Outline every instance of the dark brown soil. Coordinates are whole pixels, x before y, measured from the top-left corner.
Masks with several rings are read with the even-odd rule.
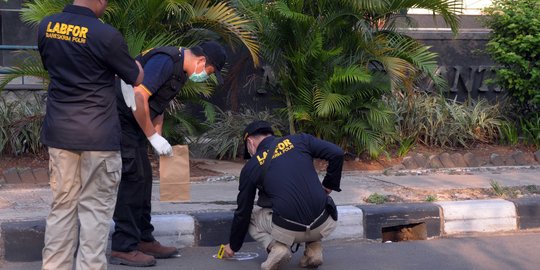
[[[411,155],[415,153],[425,154],[425,156],[436,155],[446,152],[450,154],[457,153],[466,154],[468,151],[478,157],[487,157],[489,161],[489,156],[494,153],[503,156],[508,156],[518,150],[527,153],[533,153],[537,150],[530,146],[521,146],[523,145],[514,146],[494,145],[480,144],[472,148],[447,149],[428,147],[421,145],[416,146],[406,155]],[[344,165],[344,171],[367,171],[382,170],[389,168],[402,162],[403,157],[397,157],[394,151],[390,150],[389,155],[382,155],[377,159],[375,160],[365,157],[361,159],[347,160]],[[316,161],[317,169],[324,169],[327,164],[323,161]]]
[[[535,149],[531,147],[523,146],[480,145],[473,148],[465,149],[464,148],[451,150],[438,148],[431,148],[419,145],[413,148],[408,155],[415,153],[420,153],[428,155],[433,154],[439,154],[444,152],[453,153],[460,153],[464,154],[470,152],[477,156],[488,156],[494,153],[501,155],[509,155],[517,150],[523,151],[525,153],[534,153]],[[403,157],[397,157],[392,149],[388,155],[382,155],[377,159],[374,160],[366,157],[353,159],[346,159],[344,166],[344,171],[377,171],[389,168],[402,162]],[[46,152],[38,155],[31,155],[27,154],[18,156],[0,156],[0,173],[10,168],[48,168],[48,156]],[[208,176],[216,176],[220,173],[198,167],[202,162],[195,161],[191,161],[190,166],[190,175],[194,178],[198,178]],[[157,158],[151,155],[152,164],[154,175],[158,175],[158,163]],[[315,165],[318,170],[324,170],[326,167],[326,162],[321,160],[316,160]]]
[[[0,177],[2,172],[8,169],[13,168],[48,168],[48,155],[45,153],[38,155],[26,155],[28,154],[17,156],[0,156]],[[190,164],[190,173],[191,177],[217,176],[219,173],[203,169],[198,166],[201,163],[193,160]],[[157,159],[152,156],[150,156],[154,173],[154,175],[157,175],[158,166]]]
[[[197,179],[203,177],[213,176],[217,176],[221,175],[220,173],[205,169],[198,167],[203,163],[199,161],[190,160],[190,177],[193,179]],[[159,175],[159,159],[155,156],[150,156],[151,163],[152,165],[152,169],[154,177],[158,177]]]

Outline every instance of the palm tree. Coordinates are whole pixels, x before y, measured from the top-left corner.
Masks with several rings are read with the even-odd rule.
[[[305,131],[335,142],[358,153],[366,151],[373,157],[380,154],[388,137],[392,136],[394,119],[388,108],[381,102],[383,95],[403,89],[413,89],[420,76],[429,76],[440,87],[444,87],[444,81],[436,75],[436,55],[411,38],[396,31],[399,25],[412,25],[413,21],[400,11],[407,8],[427,8],[442,16],[452,29],[457,33],[459,1],[439,0],[281,0],[237,0],[239,7],[257,21],[258,33],[262,46],[261,53],[264,60],[271,65],[277,76],[278,94],[285,97],[284,111],[289,119],[290,132]]]
[[[233,48],[242,46],[248,50],[254,63],[258,64],[259,45],[252,30],[252,22],[239,13],[225,1],[193,0],[110,0],[103,20],[118,29],[124,35],[131,55],[135,56],[147,49],[167,45],[190,47],[209,38],[222,40]],[[190,133],[195,130],[197,122],[178,110],[188,101],[202,105],[207,116],[212,118],[214,110],[212,105],[200,97],[207,97],[213,92],[214,84],[196,84],[188,82],[180,93],[172,107],[171,113],[176,122],[180,124],[182,130]],[[37,25],[44,17],[61,11],[65,5],[71,3],[71,0],[36,0],[25,4],[21,14],[22,20],[31,25]],[[11,74],[0,81],[0,89],[12,80],[21,76],[38,76],[48,80],[47,72],[43,68],[37,55],[33,56],[23,65],[11,68]]]
[[[111,0],[103,19],[123,33],[133,57],[148,48],[165,45],[190,46],[210,37],[219,37],[225,40],[229,45],[236,45],[243,44],[249,51],[253,58],[255,63],[258,63],[258,56],[259,47],[251,30],[251,23],[224,1],[194,0]],[[21,17],[23,21],[31,25],[37,25],[44,17],[61,11],[65,5],[73,2],[69,0],[36,0],[26,4],[22,11]]]

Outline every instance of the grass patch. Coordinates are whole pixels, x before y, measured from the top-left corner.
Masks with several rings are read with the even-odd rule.
[[[388,201],[388,196],[382,194],[374,193],[370,195],[369,195],[367,199],[365,201],[369,203],[378,204],[382,204]]]
[[[493,193],[498,196],[501,197],[504,195],[505,189],[505,188],[500,185],[500,183],[492,179],[491,181],[490,179],[490,185]]]
[[[491,191],[497,196],[501,198],[516,198],[521,192],[519,189],[515,188],[508,187],[504,187],[498,182],[492,179],[493,180],[490,180]]]

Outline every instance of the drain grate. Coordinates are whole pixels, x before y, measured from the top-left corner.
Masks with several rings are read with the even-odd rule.
[[[427,240],[427,226],[423,221],[422,223],[418,223],[385,227],[382,228],[382,243],[389,241],[394,242],[414,240]]]

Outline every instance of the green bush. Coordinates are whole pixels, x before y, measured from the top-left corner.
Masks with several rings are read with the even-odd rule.
[[[398,27],[414,27],[403,10],[413,7],[430,9],[435,14],[439,14],[453,31],[457,32],[461,1],[436,0],[424,1],[359,1],[355,0],[293,1],[284,0],[266,1],[238,0],[257,23],[258,37],[261,43],[261,55],[276,77],[269,85],[269,92],[276,93],[279,100],[283,101],[282,108],[288,119],[290,133],[305,132],[336,143],[348,152],[359,155],[365,153],[374,158],[384,153],[386,137],[393,136],[393,115],[381,101],[383,95],[399,89],[408,90],[416,84],[416,77],[429,76],[439,88],[444,86],[442,78],[436,74],[438,56],[426,46],[398,31]]]
[[[487,16],[485,22],[486,26],[492,29],[492,34],[487,46],[487,51],[495,62],[502,66],[496,71],[498,84],[509,92],[511,96],[517,99],[522,110],[526,112],[532,112],[536,111],[540,102],[540,2],[537,0],[494,0],[491,7],[485,9]]]
[[[44,150],[42,145],[39,140],[42,123],[44,114],[42,104],[35,95],[36,102],[15,102],[9,103],[2,99],[0,101],[0,154],[10,154],[17,155],[25,153],[29,153],[36,154]]]
[[[405,138],[399,143],[399,147],[397,152],[397,156],[399,157],[403,157],[407,155],[412,148],[414,147],[415,143],[415,139],[413,138]]]
[[[501,134],[501,141],[509,145],[516,145],[519,141],[518,129],[515,125],[509,122],[505,121],[503,121],[500,128]]]
[[[527,145],[531,145],[540,150],[540,113],[534,113],[515,121],[516,123],[508,121],[503,121],[500,127],[500,136],[501,142],[510,145],[516,145],[520,143]]]
[[[537,113],[528,119],[522,119],[521,122],[521,130],[524,141],[524,143],[535,146],[536,148],[540,148],[540,114]]]
[[[267,111],[256,112],[248,110],[242,113],[236,113],[229,111],[225,111],[218,110],[215,122],[206,124],[208,131],[201,135],[191,146],[194,152],[200,153],[204,156],[216,157],[220,159],[226,158],[233,159],[243,153],[240,147],[243,145],[242,136],[243,131],[248,124],[256,120],[264,120],[270,122],[273,126],[275,134],[281,136],[281,130],[284,130],[283,121],[277,117],[271,114]]]
[[[476,143],[493,143],[497,141],[500,135],[500,131],[501,121],[503,120],[502,105],[498,104],[491,104],[484,100],[461,103],[454,100],[449,100],[436,95],[432,95],[425,93],[417,93],[412,96],[391,96],[386,101],[395,114],[397,119],[396,126],[399,138],[416,138],[418,142],[428,146],[451,147],[469,147]]]

